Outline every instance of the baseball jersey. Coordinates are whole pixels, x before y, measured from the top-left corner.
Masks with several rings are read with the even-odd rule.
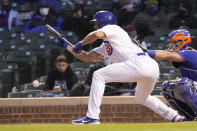
[[[173,64],[175,67],[176,68],[180,69],[179,70],[179,71],[183,77],[187,77],[192,80],[197,81],[197,51],[192,49],[193,48],[188,48],[188,49],[176,52],[180,55],[181,55],[181,56],[183,60],[183,62],[173,62]]]
[[[137,53],[139,53],[143,52],[141,48],[140,48],[135,44],[132,42],[129,36],[126,31],[125,31],[120,27],[117,25],[107,25],[98,30],[105,32],[106,38],[103,39],[104,41],[101,46],[94,49],[92,50],[104,56],[109,58],[110,62],[115,63],[123,62],[128,60],[135,56],[136,56]]]

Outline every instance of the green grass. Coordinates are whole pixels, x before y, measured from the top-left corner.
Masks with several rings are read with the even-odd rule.
[[[91,125],[81,125],[63,124],[25,124],[7,125],[0,125],[0,131],[197,131],[197,122],[181,122],[179,123],[155,123],[137,124],[109,124]]]

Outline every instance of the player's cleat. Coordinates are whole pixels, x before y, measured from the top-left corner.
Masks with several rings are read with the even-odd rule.
[[[77,120],[73,120],[72,123],[75,124],[100,124],[100,123],[99,119],[96,119],[90,118],[86,116],[87,117],[83,117],[82,119]]]
[[[176,115],[172,121],[173,122],[181,122],[186,121],[188,120],[184,117],[182,117],[178,115]]]

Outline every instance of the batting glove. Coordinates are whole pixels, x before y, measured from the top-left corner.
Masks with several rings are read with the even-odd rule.
[[[79,42],[73,47],[72,51],[76,53],[79,53],[83,46],[82,46],[81,42]]]
[[[57,45],[60,47],[67,48],[68,46],[68,44],[63,41],[62,40],[58,38],[57,40],[56,38]]]

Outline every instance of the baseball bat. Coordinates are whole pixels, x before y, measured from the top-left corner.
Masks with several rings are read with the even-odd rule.
[[[68,41],[68,40],[64,38],[62,34],[61,34],[56,30],[54,28],[47,24],[46,26],[45,24],[45,28],[49,34],[53,35],[55,37],[60,39],[64,42],[71,46],[72,48],[73,46],[73,44]]]

